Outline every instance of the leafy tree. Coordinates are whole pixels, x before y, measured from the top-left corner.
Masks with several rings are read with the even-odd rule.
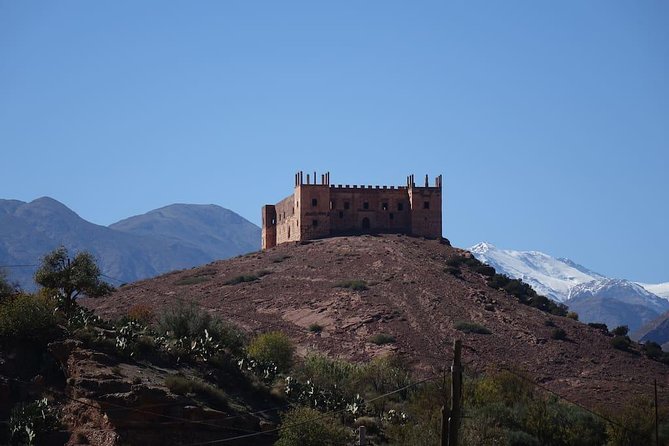
[[[92,255],[85,251],[78,253],[72,260],[69,256],[68,250],[63,246],[45,255],[39,268],[35,274],[35,282],[46,288],[58,290],[63,300],[64,311],[68,312],[77,297],[83,294],[89,297],[97,297],[105,295],[113,291],[113,287],[100,279],[101,272]]]
[[[8,281],[6,272],[0,269],[0,300],[4,299],[13,295],[18,291],[17,286],[13,284]]]

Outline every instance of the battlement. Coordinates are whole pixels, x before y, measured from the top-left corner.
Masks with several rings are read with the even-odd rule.
[[[429,176],[425,175],[424,186],[416,186],[414,175],[407,175],[405,186],[331,184],[329,172],[320,175],[320,183],[316,173],[310,174],[299,171],[294,176],[294,193],[276,204],[263,206],[262,213],[262,248],[267,249],[282,243],[320,238],[345,234],[386,233],[402,233],[435,238],[441,237],[442,217],[442,175],[435,177],[433,185],[429,185]]]

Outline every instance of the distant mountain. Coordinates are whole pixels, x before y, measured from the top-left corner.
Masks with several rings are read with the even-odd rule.
[[[146,237],[160,237],[174,241],[178,241],[196,248],[207,254],[213,260],[237,255],[260,249],[260,231],[258,227],[237,214],[227,209],[214,205],[174,204],[122,220],[109,226],[112,229],[123,232]]]
[[[520,251],[500,249],[489,243],[483,242],[468,249],[477,259],[494,267],[497,271],[513,278],[520,279],[529,284],[539,293],[559,302],[564,302],[569,296],[569,291],[576,285],[605,277],[590,270],[567,259],[554,258],[544,253],[536,251]]]
[[[661,314],[669,309],[669,301],[663,299],[648,291],[636,283],[620,279],[601,279],[577,285],[570,290],[569,298],[566,302],[570,309],[578,313],[581,319],[586,322],[603,322],[610,328],[622,325],[627,325],[632,333],[648,322],[656,318]]]
[[[647,290],[651,292],[656,295],[669,300],[669,282],[664,283],[656,284],[651,284],[637,283]]]
[[[120,229],[96,225],[85,220],[61,203],[49,197],[43,197],[28,203],[16,200],[0,200],[0,265],[35,265],[44,254],[62,245],[74,252],[86,249],[96,256],[104,273],[110,277],[128,282],[157,275],[171,270],[187,268],[259,249],[260,245],[260,228],[228,210],[217,206],[174,205],[114,224]],[[18,280],[23,287],[29,289],[34,287],[32,280],[34,268],[22,267],[8,270],[10,280]],[[218,222],[222,225],[217,233],[215,228]],[[155,234],[149,228],[156,227]]]
[[[664,351],[669,351],[669,310],[647,324],[646,324],[634,333],[634,335],[640,342],[653,341],[661,345]]]
[[[500,249],[489,243],[482,242],[469,249],[477,259],[492,266],[499,272],[514,278],[519,278],[529,284],[538,292],[554,300],[567,304],[571,310],[576,311],[583,322],[604,322],[611,328],[620,325],[628,325],[632,331],[651,321],[669,309],[669,284],[643,285],[624,280],[608,278],[568,259],[552,257],[544,253],[536,251],[517,251]],[[655,295],[653,291],[663,293],[662,297]]]

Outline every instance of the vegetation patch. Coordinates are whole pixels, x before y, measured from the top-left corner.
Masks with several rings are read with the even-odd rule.
[[[627,336],[618,335],[613,337],[610,342],[612,347],[624,351],[630,351],[632,344],[630,338]]]
[[[347,280],[336,283],[335,287],[342,288],[347,288],[356,291],[364,291],[369,289],[366,282],[362,280]]]
[[[321,325],[317,323],[311,323],[308,328],[310,332],[315,333],[321,333],[324,327]]]
[[[224,391],[217,387],[199,380],[191,379],[178,375],[172,375],[165,378],[165,386],[173,393],[180,395],[186,395],[193,394],[198,396],[211,406],[217,409],[225,409],[229,407],[228,398]]]
[[[537,294],[535,290],[529,285],[518,279],[512,279],[505,275],[501,274],[495,274],[490,276],[487,282],[488,286],[495,289],[501,289],[516,297],[520,303],[533,307],[548,313],[560,316],[568,316],[567,306],[561,303],[556,303],[544,296]]]
[[[603,323],[587,323],[588,326],[601,331],[606,334],[610,333],[609,332],[607,325]]]
[[[19,294],[6,298],[0,305],[0,339],[10,339],[14,341],[28,341],[43,345],[57,338],[61,331],[59,327],[60,318],[56,311],[54,299],[39,295]]]
[[[479,324],[469,321],[459,321],[454,324],[454,326],[456,329],[465,333],[486,334],[491,334],[491,331],[485,327]]]
[[[369,338],[369,342],[373,343],[377,345],[381,345],[388,344],[396,342],[396,338],[393,336],[389,334],[385,333],[378,333]]]
[[[551,338],[555,340],[566,340],[567,338],[567,334],[565,330],[561,328],[555,328],[551,333]]]
[[[274,332],[264,333],[257,336],[250,341],[247,351],[249,357],[261,363],[270,364],[274,364],[280,372],[286,372],[292,367],[295,348],[289,337],[283,333],[274,330]]]
[[[274,263],[280,263],[292,257],[289,255],[280,255],[282,256],[277,256],[272,258],[271,261]]]
[[[247,282],[253,282],[259,280],[259,277],[256,275],[240,275],[232,278],[224,282],[224,285],[234,285]]]
[[[340,445],[351,444],[353,439],[350,430],[346,428],[338,418],[328,414],[324,414],[314,409],[307,407],[297,407],[283,414],[281,418],[282,423],[279,435],[279,439],[275,444],[278,446],[320,446],[325,444],[330,445]]]
[[[13,409],[11,415],[9,422],[9,427],[11,443],[19,445],[32,445],[44,442],[44,437],[49,433],[54,432],[61,427],[57,410],[45,397],[28,404],[21,404]]]

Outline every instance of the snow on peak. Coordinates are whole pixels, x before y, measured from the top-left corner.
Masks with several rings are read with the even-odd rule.
[[[484,241],[477,244],[468,249],[470,251],[475,254],[484,254],[489,251],[492,250],[496,250],[496,247],[492,244]]]
[[[665,299],[669,300],[669,282],[654,284],[636,283],[641,286],[648,291],[652,293]]]
[[[494,267],[496,271],[517,279],[521,279],[532,286],[537,292],[560,302],[564,301],[568,298],[570,289],[579,284],[589,282],[602,277],[573,262],[554,258],[549,255],[539,251],[526,251],[502,250],[487,242],[482,242],[469,249],[477,259]]]

